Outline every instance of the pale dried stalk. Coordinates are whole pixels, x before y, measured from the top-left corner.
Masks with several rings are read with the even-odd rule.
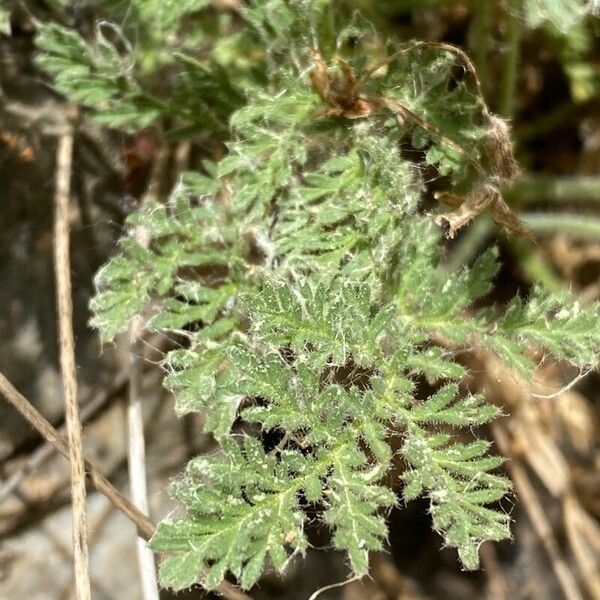
[[[136,329],[135,322],[130,329],[130,333],[135,336],[130,348],[131,363],[130,368],[128,403],[127,410],[128,442],[128,462],[131,500],[136,507],[145,514],[149,514],[147,492],[145,446],[141,393],[140,392],[143,369],[142,347],[139,338],[142,328]],[[146,600],[159,600],[156,568],[154,555],[143,537],[138,536],[136,540],[136,547],[142,591],[142,597]]]
[[[74,123],[77,117],[77,108],[71,105],[68,109],[68,118],[67,129],[58,141],[55,189],[54,248],[54,257],[61,372],[65,399],[65,411],[71,472],[71,493],[73,520],[73,544],[74,566],[78,600],[91,600],[91,591],[89,577],[89,555],[87,541],[86,497],[85,472],[83,458],[81,426],[77,401],[76,369],[72,320],[72,292],[70,276],[69,239],[69,205],[74,133]]]
[[[28,422],[35,429],[56,448],[59,453],[69,460],[69,450],[68,443],[59,433],[7,379],[4,375],[0,372],[0,392],[8,401]],[[150,539],[155,531],[155,525],[128,500],[102,475],[98,472],[90,462],[84,460],[85,472],[91,484],[101,493],[123,514],[136,526],[145,539]],[[228,600],[252,600],[252,598],[225,580],[214,591]]]
[[[144,328],[143,319],[138,316],[133,321],[129,330],[130,377],[127,414],[128,438],[128,461],[131,499],[134,505],[145,514],[149,514],[147,491],[146,466],[142,395],[143,355],[142,337]],[[136,548],[143,600],[159,600],[159,594],[154,554],[142,537],[136,539]],[[159,196],[160,184],[168,159],[167,146],[163,145],[154,164],[147,197]],[[140,246],[147,248],[150,242],[149,233],[144,229],[139,227],[135,234],[136,240]]]

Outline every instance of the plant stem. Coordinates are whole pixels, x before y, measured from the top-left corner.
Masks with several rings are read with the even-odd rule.
[[[3,502],[15,491],[26,476],[40,467],[56,450],[50,442],[46,441],[35,450],[27,459],[24,464],[5,481],[0,486],[0,504]],[[109,399],[123,387],[127,381],[129,375],[125,372],[121,372],[116,376],[113,386],[107,390],[103,389],[92,397],[83,407],[80,414],[81,423],[84,423],[99,411],[101,407],[105,405]],[[66,433],[66,427],[62,427],[60,431],[61,436]]]
[[[142,405],[142,395],[143,353],[142,338],[144,327],[143,319],[138,316],[132,322],[129,330],[130,380],[127,413],[128,445],[128,461],[131,499],[135,506],[145,514],[149,513],[147,492],[146,459]],[[159,600],[159,595],[154,554],[143,538],[137,537],[136,546],[143,600]],[[150,184],[145,200],[160,197],[162,178],[167,170],[168,154],[168,146],[163,142],[154,163]],[[142,227],[138,227],[135,233],[135,238],[140,247],[148,249],[151,237],[148,231]]]
[[[488,63],[489,41],[491,32],[492,14],[492,0],[475,0],[471,2],[472,21],[469,33],[470,43],[473,50],[473,56],[474,62],[477,68],[477,72],[484,91],[487,90],[488,78]]]
[[[130,347],[130,369],[127,414],[128,440],[128,461],[131,497],[133,503],[142,513],[149,514],[147,492],[145,447],[142,405],[141,385],[143,370],[142,344],[138,336],[142,330],[141,326],[137,329],[134,321],[129,331],[136,336]],[[147,545],[145,540],[139,536],[136,540],[136,546],[143,600],[158,600],[159,596],[154,555]]]
[[[522,32],[521,17],[521,4],[522,0],[510,0],[507,15],[507,33],[506,37],[507,51],[501,83],[501,94],[499,108],[499,112],[505,119],[512,119],[514,112],[520,50],[520,45]]]
[[[538,249],[533,249],[528,245],[517,239],[510,239],[509,246],[511,252],[517,260],[520,268],[527,279],[532,283],[540,284],[547,290],[553,292],[565,288],[565,282],[556,273],[553,267]]]
[[[567,201],[586,202],[600,202],[600,177],[592,176],[559,177],[541,176],[534,176],[530,175],[519,178],[512,187],[506,191],[506,196],[509,201],[518,199],[520,204],[529,204],[537,202],[563,202]]]
[[[10,403],[44,439],[53,445],[59,453],[69,460],[69,447],[67,441],[60,434],[33,406],[6,378],[1,372],[0,375],[0,391]],[[139,511],[102,475],[89,462],[84,460],[84,464],[87,477],[94,487],[109,499],[128,519],[134,523],[145,537],[149,538],[154,534],[155,526],[148,518]]]
[[[600,239],[600,223],[597,219],[583,216],[564,213],[527,213],[521,215],[523,219],[535,232],[555,234],[556,233],[568,234],[579,238],[596,239]]]
[[[89,577],[89,555],[87,539],[86,492],[82,442],[82,430],[77,399],[76,366],[74,344],[72,294],[69,246],[69,206],[74,137],[74,129],[78,112],[76,106],[72,105],[67,108],[67,131],[59,138],[57,154],[55,197],[54,246],[54,257],[61,371],[64,393],[69,456],[71,471],[71,496],[73,520],[73,554],[77,596],[78,600],[91,600],[91,589]]]
[[[452,248],[445,266],[448,271],[454,271],[469,263],[473,257],[477,252],[487,237],[491,235],[494,231],[493,224],[489,219],[479,218],[464,232],[456,244]]]

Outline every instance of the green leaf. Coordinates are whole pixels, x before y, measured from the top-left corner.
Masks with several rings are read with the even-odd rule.
[[[179,581],[189,582],[192,566],[197,569],[196,578],[202,573],[202,584],[209,589],[215,589],[228,570],[240,577],[245,587],[250,587],[261,573],[266,555],[270,557],[276,568],[282,569],[288,556],[286,545],[302,552],[306,544],[302,530],[303,518],[298,506],[297,493],[301,480],[295,476],[289,460],[278,464],[274,458],[267,456],[255,440],[245,437],[243,449],[227,445],[229,452],[227,459],[199,458],[188,465],[188,480],[176,485],[176,494],[188,504],[188,508],[194,517],[193,521],[162,521],[150,545],[157,551],[180,551],[185,558],[186,571]],[[208,486],[201,485],[202,478],[212,484]]]
[[[367,23],[324,0],[248,0],[239,12],[248,25],[210,51],[216,29],[227,31],[227,18],[206,27],[203,1],[166,2],[133,0],[131,20],[141,19],[140,44],[134,50],[116,27],[111,43],[101,30],[93,44],[55,24],[40,28],[40,60],[63,93],[86,104],[97,119],[109,125],[136,129],[160,120],[172,127],[170,139],[195,135],[224,158],[183,176],[164,204],[149,199],[129,220],[117,254],[97,275],[92,321],[106,341],[125,329],[136,315],[180,344],[163,361],[166,388],[173,391],[178,415],[200,412],[217,445],[214,452],[191,459],[185,475],[172,485],[173,496],[185,507],[179,518],[162,520],[151,546],[167,557],[161,569],[162,583],[179,590],[197,581],[212,590],[227,576],[250,589],[267,569],[283,570],[292,556],[305,553],[307,519],[329,529],[333,547],[344,552],[355,574],[368,574],[370,552],[381,551],[388,532],[385,514],[397,502],[389,475],[394,457],[403,460],[404,500],[426,496],[435,528],[468,569],[477,567],[480,543],[509,537],[509,519],[497,505],[511,487],[487,441],[469,437],[468,432],[498,416],[500,410],[481,395],[466,393],[470,351],[490,351],[525,378],[532,377],[536,353],[585,368],[596,364],[600,347],[599,305],[583,307],[569,294],[533,290],[528,296],[490,305],[499,263],[495,247],[453,272],[441,268],[440,232],[423,209],[430,176],[439,176],[436,186],[462,196],[474,187],[488,182],[489,114],[470,77],[457,79],[457,55],[428,45],[402,46],[400,54]],[[378,107],[367,118],[347,119],[347,105],[332,106],[336,97],[321,98],[306,74],[323,73],[328,64],[334,95],[351,85],[350,67],[360,80],[359,101],[386,95],[400,110]],[[386,50],[394,58],[370,77],[360,78]],[[309,50],[316,41],[324,57],[317,67]],[[148,38],[162,46],[148,52]]]
[[[330,492],[329,502],[331,506],[327,510],[324,516],[325,522],[334,528],[333,543],[335,548],[345,550],[348,554],[353,571],[358,575],[365,575],[369,569],[368,552],[379,550],[381,546],[381,540],[386,534],[385,521],[377,513],[378,508],[392,506],[395,502],[395,496],[391,490],[373,483],[374,477],[361,469],[348,465],[346,461],[339,461],[333,464],[334,471],[329,480]],[[353,450],[359,463],[364,462],[358,450]]]
[[[160,580],[163,586],[170,588],[176,591],[182,590],[189,587],[195,583],[198,577],[201,566],[201,561],[196,553],[192,551],[179,555],[171,556],[163,561],[160,566],[159,573]]]
[[[403,455],[411,467],[404,476],[404,497],[407,502],[426,492],[430,502],[430,509],[435,529],[441,533],[447,545],[457,548],[465,569],[474,569],[479,566],[478,549],[483,540],[501,540],[510,536],[508,515],[486,507],[504,496],[510,488],[508,480],[502,476],[490,473],[502,464],[501,458],[485,456],[490,444],[480,440],[467,444],[452,443],[448,438],[440,440],[419,427],[410,426],[402,451]],[[447,387],[443,393],[432,401],[441,406],[447,401],[451,391]]]

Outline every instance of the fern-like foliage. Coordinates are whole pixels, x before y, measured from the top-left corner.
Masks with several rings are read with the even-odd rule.
[[[128,221],[131,233],[143,226],[150,239],[149,247],[139,247],[133,234],[123,237],[119,254],[98,273],[93,323],[109,341],[137,315],[145,315],[148,328],[184,335],[189,343],[165,357],[166,386],[175,392],[177,413],[206,412],[206,428],[220,442],[217,454],[195,458],[173,489],[187,514],[161,523],[151,546],[167,556],[160,570],[163,584],[180,590],[198,580],[213,589],[231,572],[245,589],[252,586],[267,567],[283,570],[291,557],[306,551],[309,515],[331,530],[333,547],[346,551],[353,572],[367,574],[369,552],[382,548],[386,537],[386,515],[401,488],[405,502],[422,495],[429,499],[433,525],[448,546],[455,547],[465,568],[477,568],[480,543],[509,537],[509,518],[497,505],[510,486],[487,442],[456,431],[486,425],[500,410],[460,385],[468,370],[455,360],[456,351],[474,348],[494,352],[525,377],[533,374],[532,349],[583,367],[596,363],[600,345],[599,306],[583,308],[567,294],[548,295],[537,289],[526,299],[516,298],[506,307],[474,308],[474,302],[490,293],[498,267],[496,250],[486,252],[471,266],[449,275],[438,268],[440,231],[423,209],[425,169],[445,175],[453,193],[465,195],[501,177],[490,139],[490,117],[471,78],[456,80],[457,53],[425,45],[392,49],[378,40],[370,25],[356,17],[340,27],[337,40],[330,29],[340,16],[331,13],[329,3],[316,0],[251,1],[242,11],[247,39],[263,45],[263,81],[248,88],[246,101],[213,96],[212,109],[231,115],[228,154],[216,165],[206,164],[204,173],[186,173],[166,204],[149,203]],[[110,106],[123,102],[133,107],[138,127],[148,123],[155,114],[139,107],[137,85],[125,74],[102,84],[102,70],[119,61],[111,49],[98,48],[99,55],[55,27],[42,31],[43,65],[57,76],[58,89],[85,104],[95,92]],[[343,83],[375,66],[360,83],[359,96],[333,99],[327,107],[305,74],[316,66],[313,44],[321,38],[323,51],[336,51],[345,60],[328,72],[329,93],[343,93]],[[188,76],[188,103],[204,93],[203,80]],[[391,465],[403,461],[402,480],[390,480]],[[348,118],[349,106],[364,108],[362,118]],[[424,381],[436,391],[423,400]],[[272,449],[265,445],[267,436],[279,441]]]
[[[243,103],[243,95],[231,81],[223,69],[213,62],[212,69],[207,68],[212,60],[184,52],[181,44],[168,49],[164,57],[148,56],[145,46],[134,46],[123,30],[112,22],[100,21],[96,27],[94,39],[90,43],[74,30],[55,23],[39,23],[36,44],[42,52],[38,58],[38,64],[53,77],[56,89],[74,101],[89,109],[97,121],[110,127],[131,131],[138,131],[168,117],[174,122],[170,132],[174,136],[188,135],[207,127],[221,135],[226,131],[229,115]],[[156,39],[156,34],[172,32],[175,23],[189,12],[203,8],[208,2],[189,2],[174,3],[169,7],[157,2],[135,2],[136,22],[146,26],[146,31],[154,33],[149,44],[150,49],[158,47],[164,52],[164,40]],[[166,91],[163,71],[168,72]],[[172,16],[168,19],[162,17],[164,11]]]

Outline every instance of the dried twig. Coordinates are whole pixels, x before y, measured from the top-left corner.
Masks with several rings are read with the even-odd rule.
[[[108,503],[102,512],[96,519],[95,523],[92,525],[89,540],[90,553],[93,554],[94,548],[101,537],[104,529],[114,511],[114,506],[110,503]],[[68,582],[62,589],[58,595],[59,598],[73,598],[73,582]],[[114,595],[100,587],[105,596],[110,600]],[[94,579],[92,573],[91,575],[93,584],[98,588],[98,584]]]
[[[534,241],[530,228],[509,208],[496,185],[488,181],[475,186],[471,192],[465,198],[448,193],[438,193],[434,196],[443,203],[457,209],[451,212],[437,215],[434,220],[440,227],[446,221],[449,226],[447,235],[451,240],[458,231],[480,214],[487,211],[495,222],[506,234],[531,241]]]
[[[48,441],[66,458],[69,459],[69,451],[67,442],[58,432],[6,378],[1,372],[0,375],[0,391],[14,408]],[[139,532],[147,539],[151,538],[155,531],[155,526],[149,518],[142,513],[113,486],[104,476],[99,473],[89,461],[84,460],[85,472],[91,484],[100,492],[121,512],[138,527]],[[232,584],[224,581],[214,591],[228,600],[252,600],[250,596],[242,592]]]
[[[43,533],[52,543],[59,553],[69,564],[73,564],[73,557],[71,549],[66,545],[63,542],[62,538],[50,527],[42,524],[41,528]],[[103,580],[90,574],[90,580],[96,590],[101,593],[102,596],[110,600],[114,598],[113,591],[109,589]],[[72,598],[74,594],[68,592],[72,584],[69,582],[68,587],[57,594],[59,598]]]
[[[57,449],[49,442],[47,441],[42,444],[31,454],[20,468],[8,477],[5,482],[0,485],[0,504],[6,500],[19,486],[26,476],[38,469]],[[116,376],[115,380],[110,390],[101,390],[90,399],[83,407],[80,413],[80,419],[82,423],[86,422],[96,414],[104,405],[126,382],[129,376],[125,371]],[[61,435],[66,434],[66,425],[59,430]]]
[[[0,373],[0,391],[14,408],[50,443],[66,458],[69,459],[69,449],[67,441],[59,433],[6,378],[3,374]],[[85,472],[93,486],[104,495],[135,524],[142,533],[149,538],[153,535],[155,528],[153,523],[116,490],[113,485],[88,462],[84,460]]]
[[[59,139],[57,153],[55,199],[54,241],[54,254],[61,370],[65,399],[65,411],[71,472],[71,494],[73,518],[73,550],[77,595],[79,600],[91,600],[89,573],[89,560],[87,539],[86,498],[85,473],[77,395],[76,369],[72,317],[72,307],[69,246],[69,204],[74,132],[74,123],[77,117],[77,108],[71,105],[68,109],[68,119],[67,130]]]

